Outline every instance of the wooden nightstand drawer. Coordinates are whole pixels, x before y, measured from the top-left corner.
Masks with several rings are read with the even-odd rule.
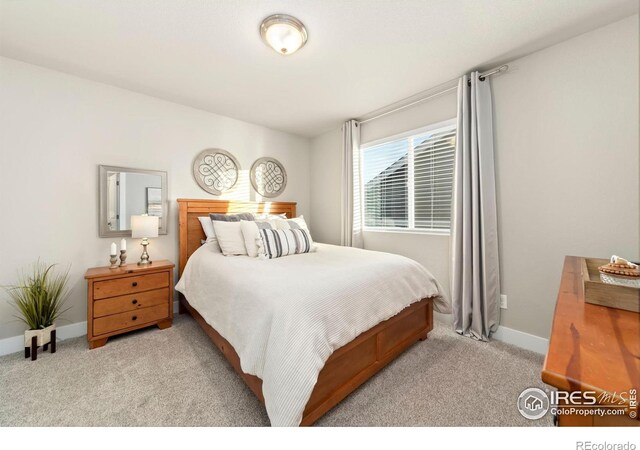
[[[93,321],[93,334],[96,336],[122,330],[167,318],[169,317],[168,303],[165,304],[128,312],[98,318]]]
[[[124,312],[136,310],[158,305],[165,304],[170,300],[169,287],[154,290],[104,299],[95,301],[93,307],[93,317],[95,318]]]
[[[88,283],[87,296],[87,340],[91,349],[103,346],[111,336],[151,326],[156,326],[161,329],[171,328],[173,316],[173,272],[175,265],[167,260],[161,260],[142,267],[134,263],[116,268],[100,267],[88,269],[85,275]]]
[[[165,287],[169,285],[169,272],[161,272],[135,276],[127,277],[95,282],[93,286],[93,298],[94,300],[127,294],[134,293]]]

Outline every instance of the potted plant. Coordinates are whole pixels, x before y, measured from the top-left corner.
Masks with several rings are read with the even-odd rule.
[[[52,339],[53,334],[52,352],[55,352],[55,322],[68,308],[63,310],[64,303],[68,295],[67,285],[68,281],[68,268],[65,272],[56,274],[53,265],[47,265],[38,261],[29,272],[24,272],[19,275],[18,284],[4,287],[11,299],[14,306],[20,314],[16,317],[25,323],[30,328],[24,333],[25,351],[25,357],[36,359],[37,346],[44,346],[45,350]],[[34,335],[37,339],[35,349],[32,345]]]

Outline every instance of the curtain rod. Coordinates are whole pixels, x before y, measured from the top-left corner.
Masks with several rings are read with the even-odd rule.
[[[441,90],[398,107],[366,119],[358,120],[358,124],[363,124],[380,118],[395,112],[408,108],[425,101],[442,95],[457,89],[457,85],[455,85]],[[508,65],[505,64],[481,73],[478,78],[482,81],[492,75],[508,70]],[[454,83],[457,80],[452,80],[446,84]]]

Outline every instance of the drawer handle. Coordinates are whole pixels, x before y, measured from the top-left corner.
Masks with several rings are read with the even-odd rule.
[[[132,305],[133,303],[134,305],[138,303],[138,300],[137,299],[133,299],[132,301]]]
[[[132,287],[135,287],[139,284],[137,282],[132,282]]]
[[[137,316],[132,316],[132,320],[134,321],[137,320]]]

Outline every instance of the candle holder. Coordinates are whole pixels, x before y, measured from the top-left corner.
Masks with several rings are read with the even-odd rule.
[[[120,265],[118,266],[122,267],[125,266],[125,263],[127,256],[126,250],[121,250],[120,253]]]
[[[119,268],[119,265],[117,263],[118,259],[117,255],[113,254],[115,255],[110,255],[110,262],[111,264],[109,268],[111,269],[115,269]]]

